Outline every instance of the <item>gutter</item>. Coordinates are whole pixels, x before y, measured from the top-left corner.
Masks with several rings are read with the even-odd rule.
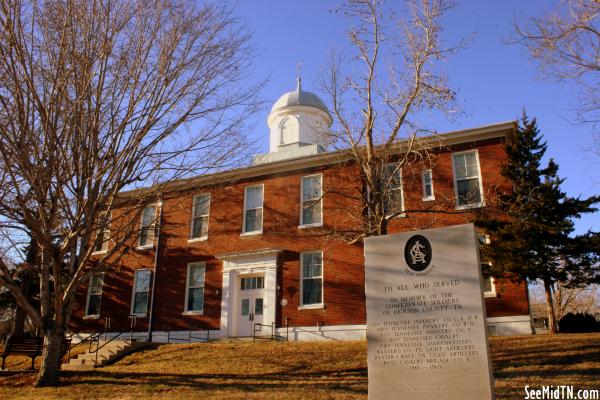
[[[157,220],[156,239],[156,244],[154,257],[153,266],[151,277],[151,292],[150,305],[148,317],[148,326],[147,341],[152,343],[152,338],[154,307],[154,300],[156,292],[156,282],[158,262],[159,258],[160,244],[161,240],[160,235],[162,221],[163,209],[163,204],[162,199],[157,202],[158,216]]]

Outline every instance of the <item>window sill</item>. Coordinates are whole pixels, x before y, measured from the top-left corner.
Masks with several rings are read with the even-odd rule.
[[[202,315],[203,315],[203,311],[185,311],[181,314],[184,316]]]
[[[484,298],[494,298],[498,297],[497,293],[495,292],[484,292]]]
[[[143,314],[130,314],[130,317],[142,318],[146,318],[147,316],[147,314],[145,313]]]
[[[308,310],[323,309],[325,308],[324,304],[320,303],[322,304],[318,304],[304,305],[298,306],[298,310]]]
[[[86,315],[82,318],[84,319],[89,320],[99,319],[101,317],[98,315]]]
[[[136,250],[148,250],[154,248],[154,244],[151,245],[139,246],[136,247]]]
[[[322,227],[323,225],[322,221],[321,223],[317,223],[301,225],[298,226],[298,229],[302,229],[313,228]]]
[[[462,205],[457,205],[456,208],[456,210],[466,210],[471,209],[480,208],[485,206],[485,203],[476,203],[472,204]]]
[[[393,217],[390,217],[386,216],[386,219],[391,220],[401,218],[407,218],[407,216],[405,212],[402,212],[402,213]]]
[[[108,250],[98,250],[100,251],[96,251],[92,252],[93,257],[94,256],[98,255],[102,255],[108,253]]]
[[[244,232],[239,235],[242,237],[249,236],[253,236],[262,235],[263,231],[255,231],[251,232]]]
[[[422,201],[426,202],[430,201],[434,201],[435,199],[435,197],[426,197],[422,198]]]
[[[203,237],[188,239],[187,243],[192,243],[206,241],[208,240],[208,236],[205,236]]]

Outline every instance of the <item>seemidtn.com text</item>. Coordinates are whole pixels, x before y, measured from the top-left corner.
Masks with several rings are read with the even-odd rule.
[[[572,385],[543,386],[540,388],[531,388],[528,384],[525,388],[525,399],[546,400],[563,400],[596,399],[596,400],[600,399],[600,391],[597,389],[575,389]]]

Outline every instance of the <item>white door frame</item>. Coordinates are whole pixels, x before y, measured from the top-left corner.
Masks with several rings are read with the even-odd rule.
[[[263,324],[269,325],[274,322],[276,317],[277,295],[277,255],[282,251],[278,249],[269,249],[249,252],[225,254],[216,257],[223,261],[223,275],[222,290],[221,313],[220,334],[223,338],[233,336],[235,312],[240,290],[239,283],[240,282],[239,275],[244,274],[264,273],[264,285]]]

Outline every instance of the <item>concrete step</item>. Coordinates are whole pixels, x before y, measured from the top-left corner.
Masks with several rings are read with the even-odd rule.
[[[88,364],[63,364],[61,367],[62,370],[67,371],[89,371],[94,369],[94,365]]]

